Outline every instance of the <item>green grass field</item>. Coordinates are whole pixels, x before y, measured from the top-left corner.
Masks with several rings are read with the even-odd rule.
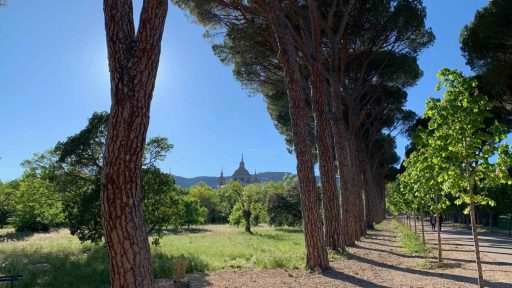
[[[224,225],[210,225],[198,227],[190,232],[174,233],[164,236],[160,241],[161,245],[156,248],[152,246],[153,264],[156,278],[171,278],[171,265],[174,260],[183,258],[188,261],[187,272],[212,271],[235,268],[301,268],[305,262],[304,238],[301,230],[291,228],[277,229],[261,227],[254,228],[254,235],[245,234],[242,230]],[[0,274],[24,274],[24,280],[17,283],[15,287],[108,287],[108,266],[104,245],[82,244],[66,230],[43,234],[14,233],[12,230],[4,229],[0,231]]]

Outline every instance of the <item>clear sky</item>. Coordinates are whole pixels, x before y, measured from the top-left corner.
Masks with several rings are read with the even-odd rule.
[[[0,8],[0,177],[2,181],[14,179],[22,174],[21,162],[37,152],[42,152],[82,129],[93,112],[109,110],[110,94],[102,4],[101,0],[75,1],[63,0],[45,1],[23,0],[8,0],[8,6]],[[295,171],[295,157],[287,153],[283,137],[276,132],[261,96],[250,97],[233,78],[230,67],[224,67],[213,54],[210,43],[202,37],[204,30],[177,8],[171,7],[168,15],[158,78],[152,105],[149,136],[166,136],[176,146],[161,167],[174,174],[187,177],[219,174],[222,166],[228,176],[235,170],[243,152],[247,168],[251,171]],[[424,99],[434,95],[435,73],[443,67],[456,68],[470,73],[460,53],[458,38],[461,28],[471,21],[477,9],[487,4],[488,0],[424,0],[428,13],[428,25],[432,27],[437,38],[435,44],[421,55],[420,64],[425,76],[409,93],[408,107],[420,114],[424,112]],[[402,156],[406,140],[399,139],[398,152]],[[136,7],[140,7],[141,0],[136,0]]]

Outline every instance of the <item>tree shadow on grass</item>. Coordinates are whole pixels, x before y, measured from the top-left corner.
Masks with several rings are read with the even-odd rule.
[[[0,274],[11,275],[18,274],[23,275],[23,280],[16,283],[16,287],[46,287],[50,288],[73,287],[110,287],[108,261],[104,245],[84,244],[79,249],[59,250],[41,252],[35,249],[25,248],[6,249],[0,250]],[[155,278],[168,278],[172,277],[172,263],[179,259],[183,259],[187,261],[187,273],[196,272],[205,272],[208,268],[208,263],[199,257],[191,255],[177,255],[179,256],[168,255],[162,252],[153,250],[152,255],[153,268]]]
[[[0,261],[3,265],[0,266],[0,274],[6,274],[8,275],[19,274],[23,275],[23,280],[15,284],[18,287],[109,287],[109,282],[108,265],[105,248],[99,245],[85,245],[78,250],[46,251],[42,252],[35,249],[26,248],[22,248],[0,251]]]
[[[275,234],[271,234],[255,232],[251,235],[255,236],[272,240],[282,241],[289,240],[289,239],[290,238],[285,235]]]
[[[171,228],[167,229],[164,231],[164,235],[177,235],[194,234],[198,234],[211,232],[212,230],[204,228],[196,227],[193,227],[189,228]]]
[[[395,271],[423,276],[427,277],[431,277],[445,279],[457,282],[465,283],[474,285],[478,284],[476,277],[470,277],[461,275],[457,275],[435,272],[414,269],[396,266],[390,264],[384,263],[367,258],[356,255],[355,254],[347,253],[348,259],[354,260],[359,262],[378,267]],[[504,288],[510,287],[510,283],[494,282],[485,281],[485,285],[489,287]]]
[[[302,228],[292,227],[281,227],[277,228],[274,228],[274,230],[281,232],[290,233],[299,234],[303,234],[303,230]]]
[[[34,233],[30,231],[23,231],[19,232],[11,231],[1,235],[0,236],[0,243],[3,242],[13,242],[24,241],[34,235]]]

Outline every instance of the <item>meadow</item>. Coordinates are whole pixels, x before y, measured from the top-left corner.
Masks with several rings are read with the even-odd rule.
[[[160,239],[160,246],[151,246],[155,278],[172,278],[172,262],[179,259],[184,259],[188,262],[187,272],[205,272],[241,268],[301,268],[305,262],[304,238],[301,229],[285,228],[255,227],[253,235],[244,233],[242,229],[226,225],[206,225],[195,227],[190,230],[171,231]],[[24,280],[17,283],[15,287],[109,287],[109,280],[106,250],[103,244],[81,243],[64,228],[50,233],[17,233],[10,229],[0,229],[0,274],[23,274]]]

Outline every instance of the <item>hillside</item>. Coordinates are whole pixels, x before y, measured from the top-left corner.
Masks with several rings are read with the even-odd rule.
[[[176,184],[182,187],[187,188],[191,187],[200,182],[203,182],[214,188],[217,186],[217,176],[201,176],[189,178],[173,175],[176,181]],[[262,182],[268,182],[272,181],[276,182],[282,180],[284,176],[291,173],[285,172],[264,172],[256,174],[258,179]],[[228,182],[231,177],[227,176],[229,177],[225,177]]]

